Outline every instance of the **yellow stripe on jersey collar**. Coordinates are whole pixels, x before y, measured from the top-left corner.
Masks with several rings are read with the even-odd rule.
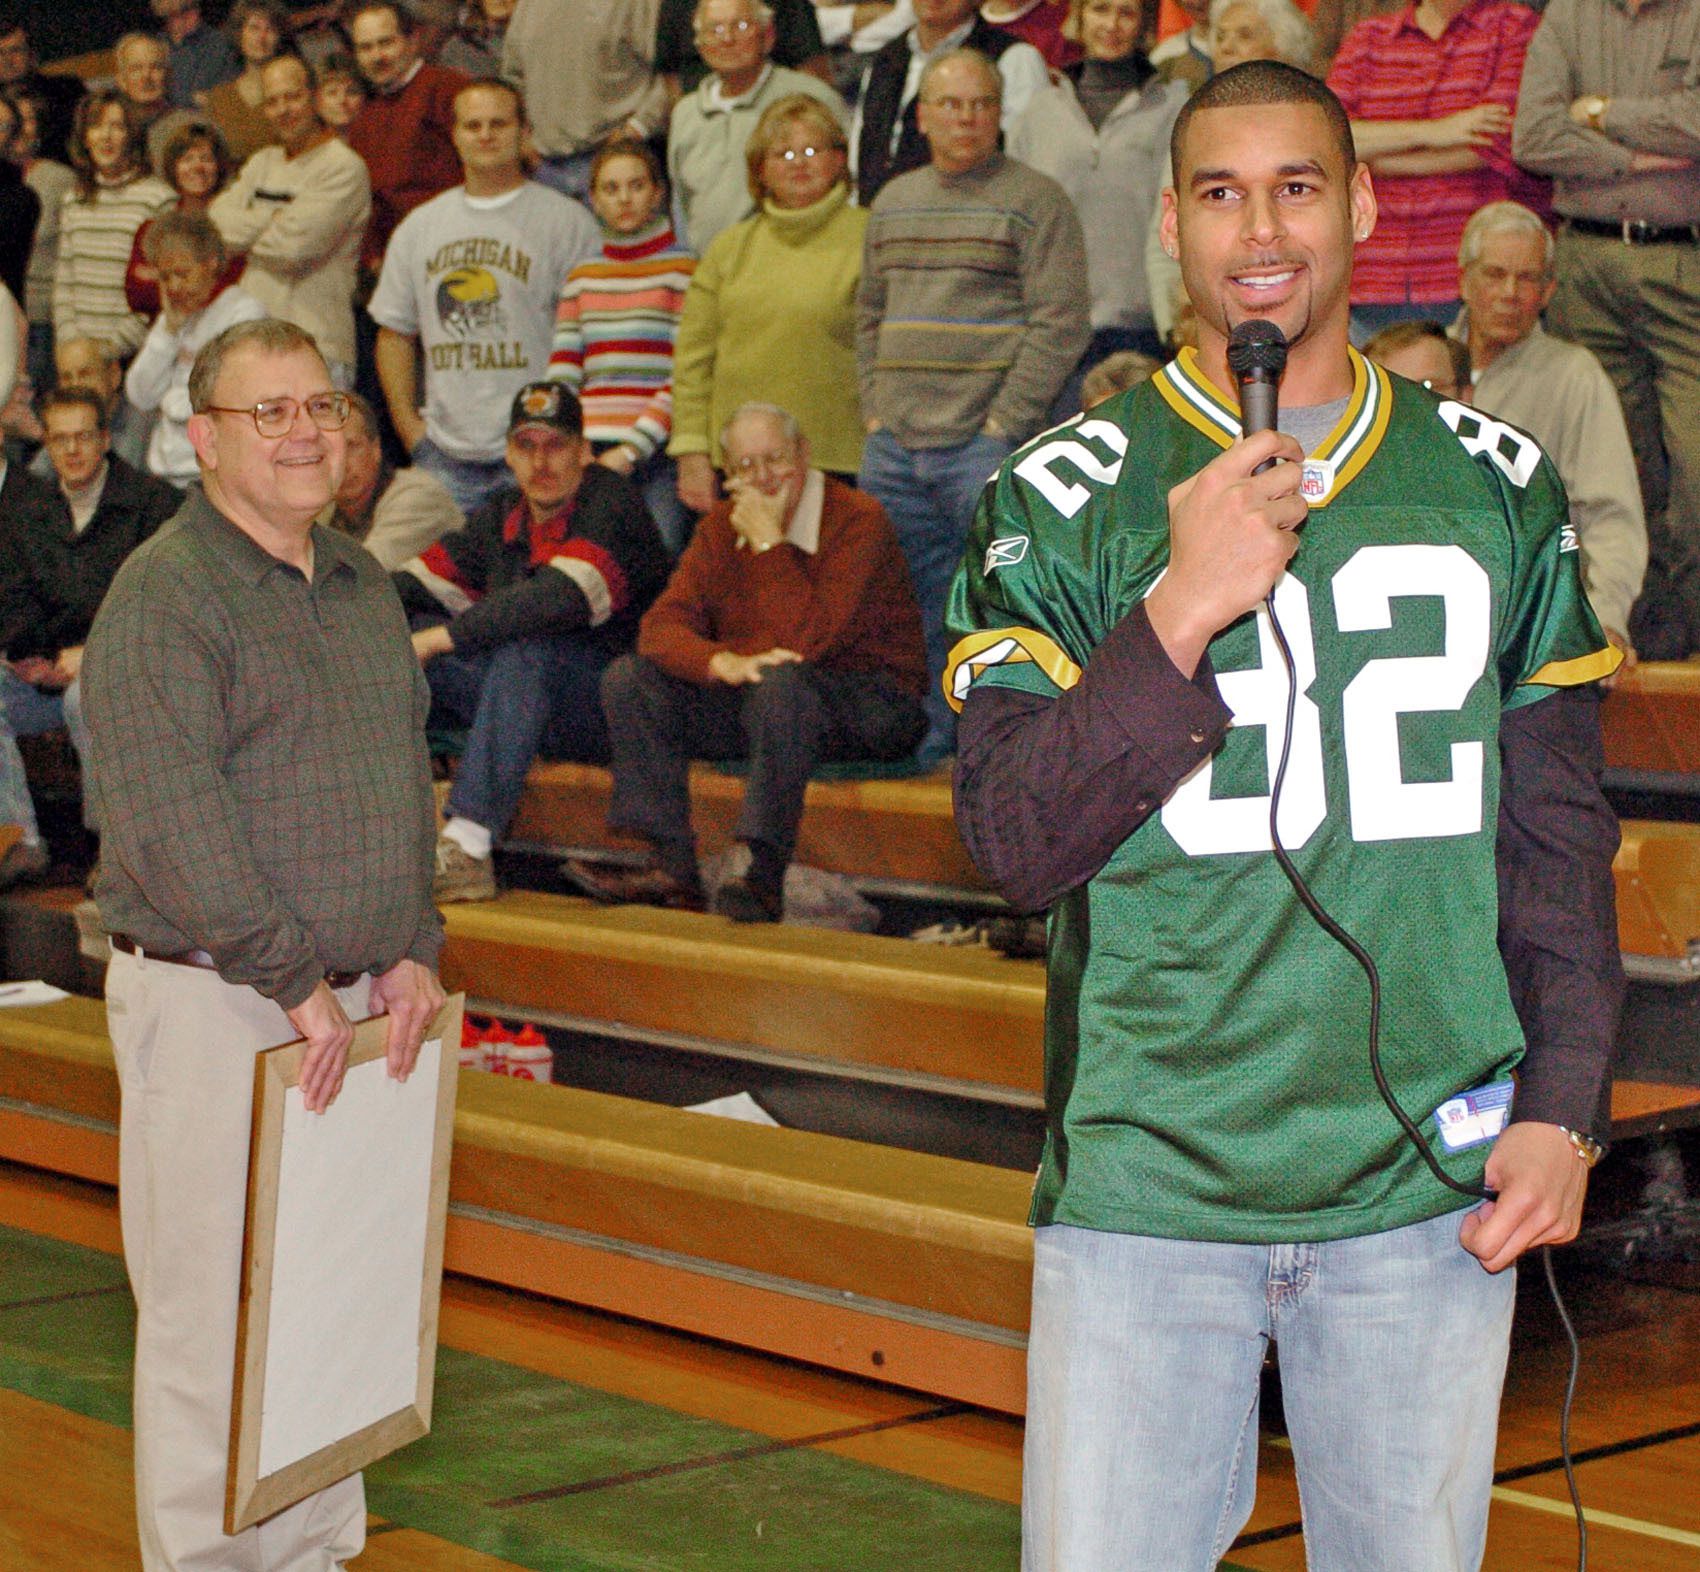
[[[1388,375],[1349,346],[1348,351],[1353,371],[1353,388],[1345,411],[1331,433],[1310,457],[1324,486],[1319,495],[1306,496],[1312,508],[1325,507],[1361,472],[1383,440],[1391,415],[1392,391]],[[1226,402],[1202,371],[1195,351],[1188,347],[1152,378],[1160,395],[1181,418],[1224,448],[1242,435],[1237,407]]]

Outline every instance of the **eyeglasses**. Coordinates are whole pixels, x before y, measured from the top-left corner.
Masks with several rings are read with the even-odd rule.
[[[770,159],[787,163],[804,162],[811,162],[843,150],[836,148],[818,148],[811,145],[798,149],[770,149],[766,156]]]
[[[250,416],[261,438],[274,439],[286,436],[293,428],[298,412],[304,407],[315,426],[325,432],[340,430],[347,422],[352,408],[348,396],[340,391],[312,395],[303,402],[286,396],[262,401],[251,407],[205,406],[204,412]]]
[[[726,22],[711,24],[699,24],[693,29],[697,38],[707,38],[720,42],[725,42],[735,38],[742,39],[757,29],[758,23],[749,19],[742,19],[735,22]]]
[[[776,475],[787,474],[796,468],[797,456],[795,452],[784,452],[748,455],[735,461],[731,466],[734,474],[740,479],[747,479],[763,472]]]
[[[925,101],[947,114],[954,115],[968,114],[977,116],[998,110],[1002,101],[998,96],[986,95],[966,99],[950,96],[931,98]]]

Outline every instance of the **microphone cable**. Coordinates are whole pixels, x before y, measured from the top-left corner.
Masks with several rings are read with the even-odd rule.
[[[1262,601],[1288,679],[1282,745],[1271,789],[1269,828],[1274,858],[1297,896],[1316,924],[1348,953],[1364,973],[1369,986],[1368,1061],[1376,1088],[1389,1112],[1436,1179],[1445,1186],[1471,1199],[1492,1200],[1496,1194],[1484,1185],[1470,1185],[1455,1179],[1444,1170],[1424,1135],[1399,1102],[1384,1072],[1380,1053],[1381,980],[1374,958],[1317,898],[1281,841],[1278,822],[1280,799],[1289,762],[1295,725],[1297,689],[1296,662],[1277,615],[1273,588]],[[1588,1526],[1576,1478],[1570,1443],[1570,1426],[1581,1361],[1580,1341],[1559,1289],[1550,1244],[1539,1248],[1547,1285],[1569,1344],[1569,1366],[1560,1416],[1561,1458],[1578,1536],[1577,1572],[1588,1572]]]

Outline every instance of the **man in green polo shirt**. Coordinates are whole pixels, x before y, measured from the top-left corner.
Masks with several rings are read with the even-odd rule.
[[[314,525],[340,484],[347,406],[309,335],[271,319],[230,328],[203,349],[191,374],[189,436],[200,464],[201,490],[121,568],[87,639],[82,675],[102,850],[94,894],[114,951],[107,978],[108,1015],[122,1088],[120,1200],[126,1262],[138,1305],[134,1403],[139,1534],[144,1572],[260,1565],[329,1571],[360,1552],[366,1521],[358,1474],[229,1539],[222,1531],[255,1052],[303,1036],[308,1045],[300,1082],[308,1110],[321,1111],[338,1095],[355,1017],[387,1012],[389,1073],[405,1079],[443,996],[434,973],[443,927],[430,899],[436,823],[422,726],[428,701],[399,602],[384,570],[346,536]]]

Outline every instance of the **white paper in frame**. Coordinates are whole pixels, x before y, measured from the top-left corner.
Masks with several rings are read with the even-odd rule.
[[[456,994],[428,1028],[415,1071],[405,1084],[390,1079],[385,1061],[386,1016],[357,1023],[342,1092],[324,1114],[308,1114],[297,1086],[305,1045],[299,1041],[257,1054],[224,1531],[235,1534],[428,1433],[430,1422],[455,1095],[464,995]]]

